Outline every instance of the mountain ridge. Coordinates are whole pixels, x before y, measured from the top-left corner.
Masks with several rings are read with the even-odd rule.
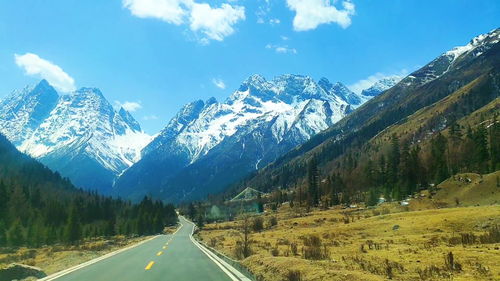
[[[254,74],[244,80],[241,86],[222,102],[218,102],[213,98],[206,101],[199,100],[186,104],[171,120],[155,139],[142,150],[142,158],[122,175],[115,184],[114,191],[117,196],[139,198],[146,193],[171,201],[199,198],[213,191],[220,191],[233,179],[239,179],[249,172],[262,167],[290,149],[330,126],[370,98],[365,96],[355,94],[342,84],[338,82],[334,84],[323,78],[316,82],[310,76],[287,74],[267,80],[262,75]],[[222,171],[232,175],[224,178]],[[205,180],[193,180],[194,177]]]
[[[59,95],[55,89],[45,80],[41,80],[37,85],[26,87],[22,90],[16,91],[1,101],[0,114],[0,132],[4,133],[20,150],[36,158],[54,170],[69,178],[78,186],[107,193],[118,175],[138,160],[143,144],[149,140],[149,136],[142,131],[139,124],[127,111],[122,108],[116,111],[98,88],[81,88],[70,94]]]

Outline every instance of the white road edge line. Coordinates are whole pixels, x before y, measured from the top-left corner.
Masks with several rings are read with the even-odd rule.
[[[213,253],[203,245],[197,241],[193,238],[194,228],[193,226],[193,228],[190,237],[191,241],[217,265],[234,281],[252,281],[232,266],[219,257]],[[186,219],[189,223],[194,224]]]
[[[120,249],[102,256],[80,264],[64,270],[58,272],[45,277],[41,279],[37,279],[40,281],[51,281],[73,272],[80,269],[88,266],[103,260],[111,257],[120,253],[131,249],[150,241],[159,237],[163,235],[157,235],[155,236],[150,238],[146,240],[144,240],[138,243],[125,248]],[[183,225],[181,223],[181,225],[172,235],[172,237],[181,229]]]

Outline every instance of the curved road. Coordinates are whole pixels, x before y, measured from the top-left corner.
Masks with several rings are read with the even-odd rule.
[[[162,235],[132,248],[61,276],[56,273],[41,280],[74,281],[97,281],[101,280],[112,281],[145,281],[152,280],[197,281],[203,280],[228,281],[246,280],[245,278],[239,279],[232,274],[226,272],[230,271],[219,262],[213,261],[217,258],[210,257],[192,241],[191,236],[194,225],[182,217],[179,217],[182,226],[174,235]]]

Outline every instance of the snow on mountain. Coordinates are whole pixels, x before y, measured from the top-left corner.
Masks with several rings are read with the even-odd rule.
[[[301,144],[338,121],[369,98],[356,95],[341,83],[331,83],[324,77],[317,83],[312,77],[297,75],[283,75],[268,81],[260,75],[252,75],[229,97],[224,102],[218,102],[213,98],[206,101],[197,101],[187,104],[179,112],[148,146],[144,147],[142,159],[128,170],[118,180],[114,190],[120,195],[126,197],[132,194],[139,197],[155,188],[165,190],[169,188],[169,179],[174,180],[176,176],[196,166],[200,166],[199,160],[209,159],[212,167],[222,166],[234,160],[239,163],[230,164],[235,167],[245,165],[236,174],[263,167],[297,145]],[[210,171],[208,167],[205,172],[215,179],[222,171]],[[147,179],[143,178],[144,173],[148,174]],[[173,190],[171,192],[186,192]],[[158,170],[152,172],[153,167]]]
[[[178,119],[174,117],[173,122],[163,131],[170,131],[171,127],[182,128],[174,138],[171,134],[160,134],[157,139],[166,138],[187,149],[191,163],[204,155],[223,140],[248,127],[267,123],[275,118],[279,119],[272,125],[271,130],[277,142],[281,140],[288,130],[303,123],[305,118],[309,118],[304,126],[300,131],[305,139],[325,129],[330,125],[344,117],[350,105],[336,92],[338,88],[322,88],[310,77],[294,75],[287,75],[281,76],[269,82],[259,75],[254,75],[245,81],[239,90],[235,91],[225,102],[217,103],[214,98],[209,100],[201,106],[200,101],[186,106],[181,112],[185,112],[187,108],[199,108],[196,117],[187,124],[180,123],[174,124]],[[328,106],[328,113],[322,115],[309,108],[317,108],[324,105]],[[152,150],[146,147],[145,151]]]
[[[19,146],[25,140],[27,136],[31,135],[33,132],[50,113],[50,112],[57,103],[59,96],[55,90],[50,86],[46,80],[42,80],[37,86],[28,86],[23,89],[15,91],[0,102],[0,130],[14,145]]]
[[[97,88],[82,88],[70,94],[60,96],[44,79],[36,87],[28,87],[20,91],[15,92],[1,102],[0,132],[4,134],[22,151],[38,159],[50,167],[73,180],[79,186],[95,189],[100,187],[90,185],[82,179],[91,177],[92,175],[83,176],[94,169],[100,170],[107,177],[106,181],[111,186],[113,179],[134,163],[140,159],[140,153],[143,147],[151,140],[150,136],[141,131],[140,126],[130,114],[122,108],[117,113]],[[85,171],[84,166],[78,167],[84,162],[93,167]]]
[[[457,63],[470,54],[474,57],[480,56],[487,50],[500,41],[500,29],[495,29],[488,33],[480,35],[474,38],[465,46],[458,46],[444,53],[419,70],[413,73],[405,79],[405,83],[407,86],[414,85],[421,85],[429,82],[443,75]]]
[[[372,85],[368,88],[362,91],[360,95],[367,97],[373,97],[378,95],[388,89],[392,87],[402,80],[402,76],[392,76],[384,78],[383,78],[377,81]]]

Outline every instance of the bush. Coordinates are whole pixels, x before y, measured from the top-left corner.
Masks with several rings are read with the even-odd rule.
[[[277,257],[275,256],[279,256],[279,250],[277,244],[271,251],[271,255]]]
[[[295,256],[299,255],[298,254],[298,251],[297,244],[295,243],[291,243],[290,246],[291,253]]]
[[[269,219],[268,223],[268,227],[270,228],[277,225],[278,222],[276,217],[275,216],[271,216]]]
[[[328,251],[325,244],[322,248],[322,243],[320,237],[316,235],[311,235],[309,236],[304,238],[304,243],[303,254],[305,259],[314,260],[320,260],[329,258]]]
[[[500,243],[500,227],[497,225],[496,225],[489,229],[487,233],[480,236],[479,235],[479,240],[482,244],[499,243]]]
[[[249,245],[246,248],[243,241],[237,241],[235,246],[234,253],[238,260],[239,259],[243,259],[251,255],[252,253],[252,251]]]
[[[452,252],[450,252],[446,255],[445,256],[445,268],[450,271],[462,271],[462,267],[461,264],[456,261]]]
[[[260,217],[255,217],[252,222],[252,230],[255,232],[259,232],[263,230],[264,229],[263,225],[263,221],[262,217],[258,216]]]
[[[284,280],[285,281],[302,281],[301,272],[297,270],[289,270]]]

